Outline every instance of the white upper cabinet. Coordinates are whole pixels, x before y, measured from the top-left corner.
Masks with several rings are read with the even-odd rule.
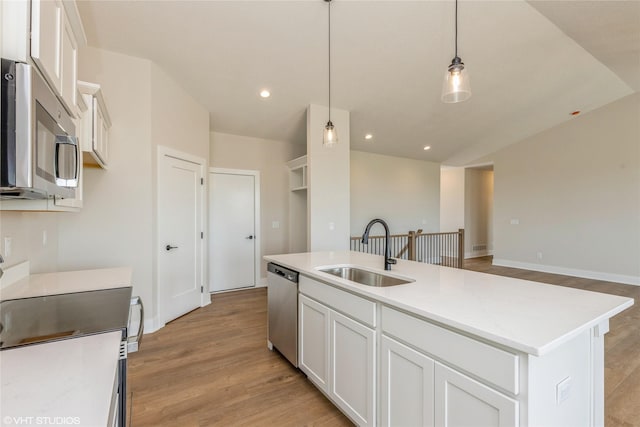
[[[109,148],[108,131],[111,126],[111,123],[100,85],[86,82],[78,81],[78,89],[82,96],[84,101],[88,107],[88,111],[83,115],[82,119],[81,133],[79,133],[80,143],[81,148],[84,154],[84,163],[95,164],[106,169],[109,161]]]
[[[61,45],[64,14],[63,6],[61,0],[32,0],[31,21],[32,34],[31,39],[31,57],[42,73],[44,77],[56,92],[61,93],[61,77],[62,49]]]
[[[85,36],[75,3],[58,0],[31,0],[31,35],[30,56],[54,92],[58,95],[69,112],[73,115],[77,115],[76,96],[77,68],[79,39],[84,45]]]
[[[64,19],[63,24],[61,47],[61,93],[62,99],[72,114],[75,114],[75,108],[77,105],[76,92],[77,94],[77,75],[78,51],[77,42],[72,28],[68,19]]]

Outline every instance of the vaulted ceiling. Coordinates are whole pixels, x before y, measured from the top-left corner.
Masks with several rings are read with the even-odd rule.
[[[630,1],[463,1],[459,2],[459,53],[470,72],[473,95],[467,103],[444,104],[439,100],[444,73],[453,56],[454,1],[375,1],[333,0],[332,5],[332,107],[351,111],[351,145],[352,149],[460,165],[467,164],[495,150],[571,119],[571,112],[579,110],[585,113],[640,90],[640,1]],[[302,143],[306,140],[306,108],[309,103],[327,105],[327,3],[322,0],[274,1],[128,1],[82,0],[78,5],[90,45],[149,59],[161,66],[210,112],[212,131]],[[265,87],[273,93],[269,99],[261,99],[258,94]],[[367,132],[374,137],[365,141]]]

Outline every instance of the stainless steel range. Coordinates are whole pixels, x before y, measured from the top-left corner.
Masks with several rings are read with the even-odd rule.
[[[132,287],[123,287],[110,289],[43,296],[0,301],[0,350],[6,350],[27,345],[32,345],[121,330],[120,358],[118,366],[118,426],[126,426],[126,381],[128,348],[136,348],[143,334],[143,308],[139,297],[131,297]],[[139,305],[141,310],[139,331],[135,337],[128,341],[128,325],[131,305]]]

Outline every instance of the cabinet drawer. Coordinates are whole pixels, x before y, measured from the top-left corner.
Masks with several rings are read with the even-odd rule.
[[[382,307],[382,328],[384,333],[395,337],[426,352],[435,357],[489,382],[515,395],[519,394],[518,371],[519,364],[517,355],[475,340],[390,308]]]
[[[301,275],[299,279],[299,292],[327,305],[332,308],[345,314],[363,323],[372,327],[376,327],[376,305],[375,303],[329,285],[317,281]]]

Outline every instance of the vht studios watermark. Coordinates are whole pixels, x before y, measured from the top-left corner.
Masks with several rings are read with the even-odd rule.
[[[5,416],[2,418],[3,426],[24,425],[60,426],[69,425],[80,425],[80,417],[62,416]]]

